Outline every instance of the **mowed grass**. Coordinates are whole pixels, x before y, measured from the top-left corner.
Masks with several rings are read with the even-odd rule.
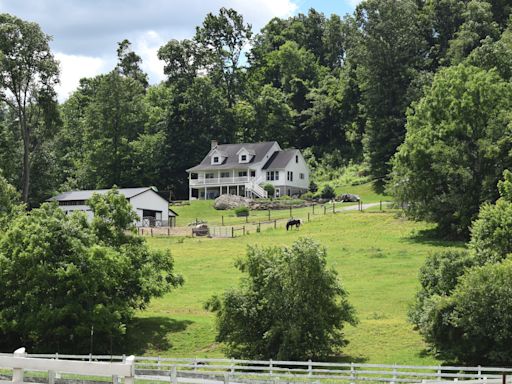
[[[210,295],[221,294],[226,290],[237,286],[241,275],[234,265],[236,259],[244,256],[248,245],[267,246],[288,246],[301,236],[311,237],[327,248],[329,266],[336,270],[342,283],[349,292],[349,300],[355,306],[360,322],[357,327],[347,326],[346,337],[350,342],[339,359],[345,361],[358,361],[372,363],[427,364],[437,363],[433,357],[425,353],[425,344],[407,321],[407,308],[412,301],[418,286],[417,277],[419,269],[427,254],[451,247],[462,247],[462,244],[437,241],[428,237],[429,225],[407,221],[399,217],[396,211],[369,211],[365,212],[345,212],[334,215],[319,215],[298,230],[287,231],[281,227],[230,239],[180,238],[151,238],[147,240],[154,249],[170,249],[174,258],[176,270],[185,277],[185,285],[162,298],[153,300],[147,311],[140,313],[136,332],[141,338],[134,352],[149,355],[197,357],[219,357],[224,355],[222,345],[215,344],[215,317],[202,307]],[[190,208],[195,209],[195,201]]]
[[[177,226],[186,226],[197,221],[205,221],[212,225],[221,225],[223,216],[225,225],[242,225],[246,222],[245,218],[236,217],[234,210],[214,210],[214,200],[195,200],[190,205],[176,206],[170,207],[178,213],[177,222]],[[373,203],[381,201],[390,201],[391,197],[377,194],[372,190],[370,182],[362,185],[337,187],[336,192],[338,195],[344,193],[350,193],[359,195],[364,203]],[[269,221],[268,211],[252,210],[247,220],[249,222]],[[287,208],[282,210],[272,210],[270,216],[270,220],[290,218],[290,213]],[[307,213],[312,213],[312,208],[300,208],[298,209],[292,209],[292,216],[299,218],[303,218],[307,217]],[[351,203],[336,203],[336,208],[348,205]],[[319,213],[323,211],[323,206],[317,206],[315,212]],[[325,204],[328,210],[332,209],[332,204]],[[292,202],[284,199],[284,203]]]

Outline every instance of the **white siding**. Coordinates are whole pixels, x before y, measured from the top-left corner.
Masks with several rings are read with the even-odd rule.
[[[169,206],[168,202],[152,190],[148,190],[140,194],[131,198],[130,202],[135,209],[139,212],[143,209],[150,210],[158,211],[162,212],[162,220],[167,221],[169,214]]]

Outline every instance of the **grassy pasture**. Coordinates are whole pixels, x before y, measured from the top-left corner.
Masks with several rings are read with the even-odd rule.
[[[170,249],[175,260],[176,270],[185,277],[185,285],[164,297],[153,301],[147,311],[140,313],[133,334],[133,343],[126,346],[136,353],[165,356],[210,357],[223,357],[222,346],[215,343],[215,317],[203,309],[204,302],[213,294],[220,294],[225,290],[236,286],[241,276],[232,263],[238,258],[244,256],[248,245],[269,246],[288,246],[300,236],[309,236],[327,247],[329,265],[337,271],[342,282],[350,294],[349,299],[356,309],[360,322],[358,327],[346,327],[346,335],[350,342],[340,360],[374,363],[429,364],[437,362],[433,357],[425,353],[425,344],[407,321],[407,309],[417,289],[417,272],[427,254],[450,247],[461,247],[463,244],[438,241],[429,237],[429,224],[409,222],[399,217],[396,211],[369,210],[365,212],[345,212],[335,215],[320,215],[297,231],[286,232],[282,227],[231,239],[177,238],[148,238],[151,246],[158,249]],[[179,207],[180,212],[201,212],[211,214],[205,207],[208,202],[193,202],[191,206]]]

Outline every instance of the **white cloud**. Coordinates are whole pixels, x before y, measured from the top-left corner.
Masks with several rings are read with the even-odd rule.
[[[57,91],[60,102],[64,100],[78,87],[80,78],[95,76],[107,70],[106,60],[100,58],[75,55],[69,55],[59,52],[55,54],[56,59],[60,61],[60,83],[57,87]]]
[[[272,17],[290,17],[298,8],[296,0],[123,0],[123,3],[115,0],[40,0],[8,1],[0,0],[0,12],[9,12],[23,19],[37,22],[45,32],[53,36],[52,47],[61,63],[61,83],[58,89],[59,99],[64,100],[77,86],[80,78],[94,76],[108,71],[115,67],[117,43],[126,38],[132,42],[134,51],[142,57],[144,70],[148,72],[151,84],[163,80],[163,63],[157,59],[157,49],[171,39],[192,38],[196,26],[201,24],[207,12],[217,13],[221,7],[236,9],[253,28],[253,32],[258,32]]]

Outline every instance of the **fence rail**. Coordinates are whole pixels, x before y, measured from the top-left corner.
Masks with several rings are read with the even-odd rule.
[[[394,365],[353,363],[338,363],[303,361],[244,360],[209,358],[172,358],[139,356],[134,358],[135,376],[137,380],[163,381],[172,383],[231,384],[245,383],[250,384],[305,383],[323,383],[333,382],[354,383],[358,382],[395,383],[451,384],[457,381],[464,381],[464,384],[504,384],[512,382],[507,378],[512,377],[512,368],[485,367],[435,366]],[[27,358],[58,360],[61,365],[65,360],[96,362],[126,362],[125,355],[73,355],[51,354],[29,354]]]

